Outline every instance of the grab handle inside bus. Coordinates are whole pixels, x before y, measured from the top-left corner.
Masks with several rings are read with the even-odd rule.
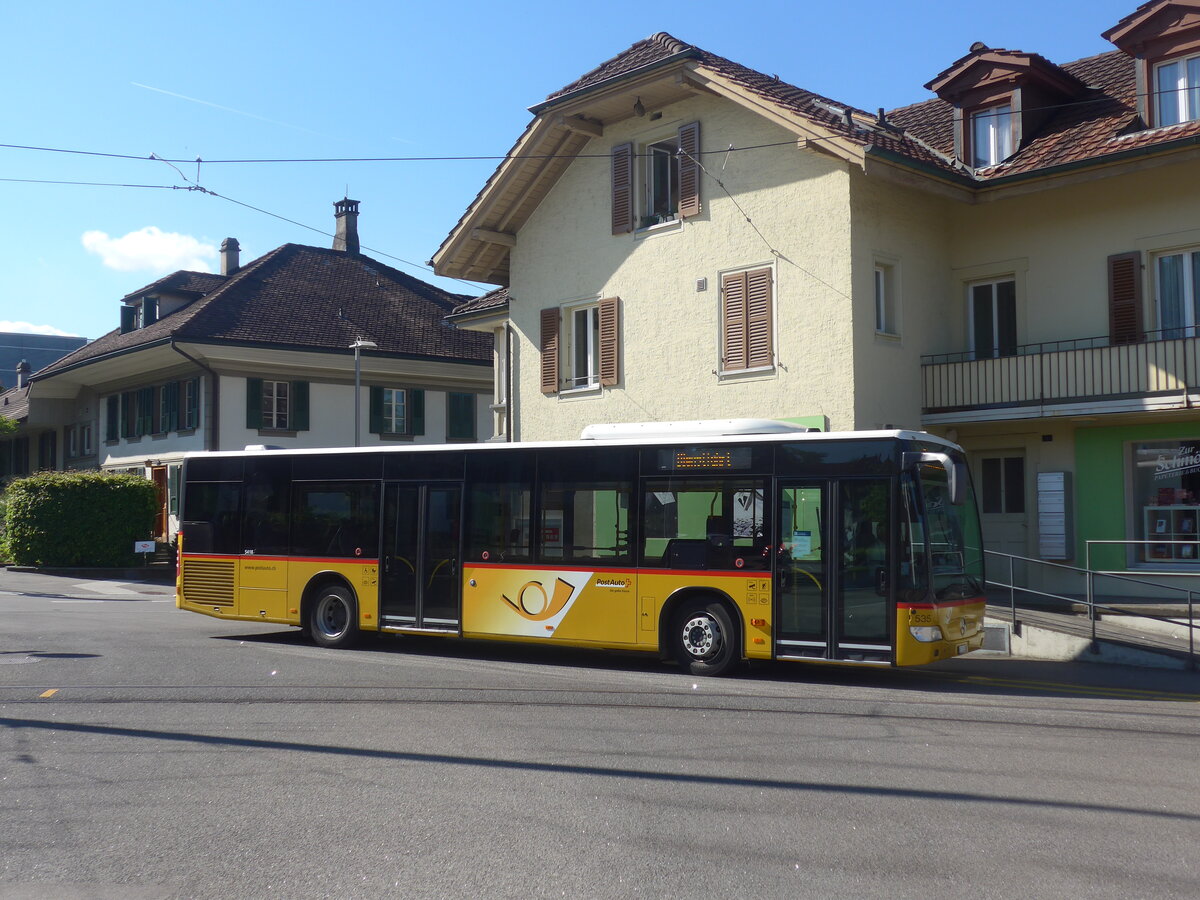
[[[907,451],[903,453],[902,464],[906,470],[913,469],[924,463],[940,465],[946,473],[951,505],[961,505],[965,503],[967,486],[969,482],[966,463],[955,460],[947,453],[929,451]]]

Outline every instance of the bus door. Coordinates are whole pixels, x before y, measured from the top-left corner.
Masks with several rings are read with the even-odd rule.
[[[460,617],[459,554],[460,542],[461,484],[426,484],[416,485],[388,483],[385,487],[381,564],[381,626],[417,628],[439,631],[457,631]]]
[[[893,661],[889,524],[891,520],[891,483],[889,479],[858,479],[841,481],[810,481],[784,480],[780,482],[780,536],[775,575],[777,604],[775,657],[882,662]]]

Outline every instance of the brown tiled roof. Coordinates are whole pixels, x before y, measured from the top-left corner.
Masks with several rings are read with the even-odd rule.
[[[983,183],[1004,177],[1070,163],[1092,160],[1138,148],[1159,145],[1200,134],[1200,121],[1161,129],[1143,129],[1136,120],[1135,73],[1132,58],[1118,50],[1060,65],[1039,55],[1010,50],[988,49],[987,54],[1033,59],[1038,65],[1063,72],[1086,87],[1078,99],[1068,102],[1006,163],[974,173],[954,160],[953,106],[937,98],[888,112],[886,121],[897,128],[878,127],[872,114],[806,90],[708,52],[662,32],[641,41],[547,98],[551,101],[660,62],[684,55],[761,97],[844,138]],[[939,78],[970,59],[970,53],[940,73]]]
[[[363,255],[287,243],[239,269],[204,296],[147,327],[122,334],[116,329],[37,373],[38,380],[86,361],[171,339],[202,343],[239,343],[293,349],[343,351],[358,337],[376,342],[378,353],[461,362],[491,362],[492,341],[488,336],[452,328],[443,319],[467,297],[442,290]],[[180,283],[200,283],[183,277]],[[179,276],[204,273],[174,273]]]
[[[474,298],[456,307],[450,315],[456,317],[506,308],[509,301],[509,287],[501,287],[479,297]]]

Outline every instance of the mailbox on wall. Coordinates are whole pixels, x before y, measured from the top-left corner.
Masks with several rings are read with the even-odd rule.
[[[1037,475],[1037,499],[1039,558],[1047,560],[1067,560],[1073,557],[1074,547],[1073,530],[1071,526],[1072,513],[1071,472],[1044,472]]]

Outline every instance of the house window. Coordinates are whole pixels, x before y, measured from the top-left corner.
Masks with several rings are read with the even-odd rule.
[[[986,457],[981,460],[981,512],[988,514],[1021,514],[1025,512],[1025,461],[1023,456]]]
[[[80,456],[89,456],[93,454],[93,444],[92,425],[90,422],[78,426],[79,440],[78,448]]]
[[[896,289],[895,266],[877,263],[874,268],[875,328],[876,332],[889,335],[899,335]]]
[[[1015,280],[1010,278],[975,283],[968,286],[968,312],[971,337],[971,349],[976,360],[1015,355],[1017,346],[1016,337],[1016,301]]]
[[[642,168],[643,177],[642,186],[643,201],[639,226],[646,227],[675,219],[678,211],[679,181],[679,149],[676,141],[669,140],[648,145],[643,151]]]
[[[566,389],[597,387],[599,380],[598,352],[599,348],[599,303],[594,303],[568,310],[565,316],[567,326],[566,343],[567,374]]]
[[[385,435],[417,435],[424,434],[424,391],[417,389],[386,388],[381,386],[372,386],[370,390],[370,433]]]
[[[773,270],[769,267],[724,274],[721,279],[721,373],[729,373],[768,368],[774,365],[773,282]]]
[[[1158,65],[1154,68],[1156,126],[1167,126],[1200,118],[1200,55],[1176,60]]]
[[[119,440],[121,435],[120,424],[120,416],[119,407],[121,398],[117,395],[113,395],[106,398],[105,421],[105,429],[106,441],[111,442]]]
[[[304,381],[289,382],[249,378],[247,382],[247,428],[276,431],[298,431],[307,430],[309,426],[309,398],[308,383]]]
[[[547,394],[615,385],[619,382],[619,328],[620,298],[606,298],[599,301],[561,308],[555,307],[542,310],[540,343],[541,357],[541,390]]]
[[[476,394],[470,393],[449,392],[447,396],[447,441],[467,442],[476,440]]]
[[[1156,258],[1155,273],[1156,297],[1159,327],[1164,338],[1178,338],[1194,335],[1200,322],[1200,248],[1160,255]]]
[[[995,165],[1012,155],[1013,151],[1011,106],[1003,105],[976,111],[971,116],[971,150],[972,166],[983,167]]]
[[[262,397],[262,428],[270,429],[287,430],[289,422],[289,390],[290,386],[288,382],[264,381]]]
[[[382,388],[381,393],[381,425],[380,432],[385,433],[404,433],[406,429],[406,392],[402,389],[392,389]]]
[[[77,426],[68,426],[66,433],[67,440],[66,453],[67,458],[76,458],[80,455],[79,446],[79,435]]]

